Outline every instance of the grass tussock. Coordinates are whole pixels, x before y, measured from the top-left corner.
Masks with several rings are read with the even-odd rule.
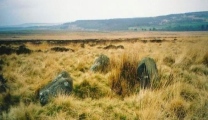
[[[179,99],[175,99],[177,100],[172,100],[169,107],[170,107],[169,110],[170,114],[174,116],[171,116],[176,119],[183,120],[185,117],[187,113],[187,109],[184,101]]]
[[[163,61],[166,65],[170,66],[175,63],[175,59],[171,56],[168,56],[164,58]]]
[[[202,65],[193,65],[190,67],[190,71],[194,72],[198,74],[203,74],[208,75],[208,67],[204,66],[206,65],[200,64]]]
[[[75,85],[74,89],[73,92],[74,90],[74,95],[78,97],[83,99],[86,98],[98,99],[99,98],[105,96],[105,94],[106,92],[101,90],[99,86],[96,84],[89,84],[91,83],[85,80],[83,81],[78,85]]]
[[[61,46],[75,50],[74,52],[67,51],[63,52],[55,52],[49,50],[55,45],[50,45],[46,43],[36,44],[36,45],[27,43],[26,47],[34,51],[29,54],[21,54],[1,55],[0,64],[1,67],[0,72],[7,81],[7,93],[0,93],[0,119],[10,120],[17,119],[25,120],[30,119],[30,120],[75,119],[84,119],[88,120],[92,119],[125,120],[131,120],[138,119],[142,120],[165,119],[175,119],[182,120],[197,119],[204,120],[208,119],[208,98],[207,49],[208,42],[206,38],[200,37],[194,42],[189,42],[190,37],[177,38],[178,40],[174,42],[163,42],[159,43],[145,42],[135,42],[133,43],[125,41],[114,45],[116,46],[122,44],[125,49],[98,49],[107,45],[105,44],[91,44],[85,43],[84,47],[74,44],[68,44]],[[67,71],[73,79],[73,91],[71,95],[65,95],[61,94],[51,98],[50,102],[42,107],[37,97],[38,90],[55,78],[62,71]],[[136,79],[136,71],[139,61],[146,56],[154,58],[158,67],[159,81],[153,84],[152,89],[142,90],[139,89],[139,83]],[[106,54],[110,59],[109,69],[106,73],[98,72],[91,72],[90,68],[93,63],[95,58],[101,54]],[[42,52],[33,52],[38,50]]]
[[[110,73],[109,77],[111,88],[112,90],[118,94],[121,95],[125,96],[127,94],[131,93],[132,90],[137,82],[137,69],[139,57],[137,53],[134,51],[127,51],[129,52],[124,52],[119,56],[114,56],[111,58],[111,62],[110,67],[112,70],[111,75]]]

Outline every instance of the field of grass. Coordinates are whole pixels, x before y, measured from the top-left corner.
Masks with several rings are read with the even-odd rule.
[[[208,118],[208,36],[208,32],[144,32],[140,33],[134,32],[130,33],[126,32],[112,33],[97,33],[92,36],[93,32],[89,33],[77,33],[70,38],[68,33],[57,33],[56,39],[62,39],[61,35],[67,39],[106,39],[110,41],[101,44],[100,42],[82,43],[52,44],[45,42],[39,44],[25,43],[26,47],[34,51],[29,54],[22,54],[18,55],[14,53],[10,55],[0,55],[0,60],[4,63],[0,72],[7,81],[6,83],[9,88],[6,93],[0,93],[0,105],[9,108],[0,112],[0,119],[11,120],[48,120],[55,119],[59,120],[70,119],[82,119],[127,120],[154,120],[169,119],[173,120],[177,119],[194,120],[207,120]],[[73,79],[74,87],[72,94],[68,96],[61,94],[54,98],[45,106],[41,106],[37,94],[39,89],[55,78],[61,71],[67,71]],[[128,75],[132,75],[137,74],[135,70],[139,62],[142,58],[147,56],[153,58],[156,62],[159,73],[159,80],[147,90],[141,90],[137,81],[133,82],[133,77],[127,78],[121,74],[124,73]],[[110,59],[110,64],[107,72],[93,72],[89,70],[95,59],[99,54],[106,54]],[[51,51],[51,47],[63,47],[72,49],[75,51],[59,52]],[[128,41],[112,42],[111,39],[119,39],[134,38],[141,40],[146,40],[145,42],[135,41]],[[125,49],[102,49],[109,45],[122,45]],[[52,39],[53,37],[49,35],[45,37],[43,35],[36,38],[42,40]],[[1,40],[17,35],[5,35],[1,34]],[[30,34],[26,39],[32,39],[37,37]],[[156,40],[160,39],[165,41],[151,42],[152,39]],[[21,39],[21,36],[12,39]],[[129,63],[126,68],[124,63]],[[18,46],[16,43],[10,46]]]
[[[169,38],[178,37],[178,39],[188,38],[190,39],[207,38],[208,36],[207,32],[206,31],[204,32],[153,32],[149,31],[145,32],[127,31],[107,31],[99,32],[87,31],[79,32],[63,30],[58,31],[54,30],[49,31],[43,30],[44,31],[38,30],[40,31],[33,30],[35,31],[1,31],[0,34],[0,40],[70,40],[89,39],[103,39],[107,40],[118,39],[135,38],[146,39],[159,38],[163,38],[167,40]]]

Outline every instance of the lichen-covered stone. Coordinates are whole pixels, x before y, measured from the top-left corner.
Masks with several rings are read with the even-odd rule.
[[[65,71],[64,71],[60,73],[54,80],[49,83],[39,91],[39,95],[40,103],[43,105],[47,104],[50,97],[54,97],[59,94],[64,94],[68,95],[72,92],[73,88],[73,81],[69,74]]]
[[[102,54],[100,55],[99,56],[95,61],[93,65],[91,66],[90,70],[95,72],[100,71],[105,71],[109,64],[109,60],[110,61],[108,57],[105,55]]]
[[[158,70],[155,62],[152,58],[146,57],[142,59],[138,66],[137,71],[137,79],[139,80],[141,88],[144,88],[142,89],[149,87],[150,87],[151,83],[158,78]]]

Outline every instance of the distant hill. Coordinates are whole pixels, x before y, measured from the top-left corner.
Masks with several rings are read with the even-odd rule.
[[[109,19],[99,20],[78,20],[74,22],[70,22],[58,25],[42,24],[34,23],[36,24],[25,24],[17,26],[1,27],[0,26],[0,31],[15,30],[65,30],[80,31],[78,30],[87,31],[118,31],[123,30],[123,31],[127,30],[142,31],[208,31],[208,11],[203,11],[205,12],[195,12],[179,14],[174,14],[161,16],[153,17],[130,18]]]
[[[26,23],[24,24],[16,25],[4,26],[0,26],[0,31],[9,31],[24,30],[47,30],[52,28],[53,29],[58,29],[55,27],[60,25],[61,24],[53,23]]]
[[[65,23],[60,26],[61,29],[81,30],[144,30],[142,31],[148,30],[152,30],[157,31],[155,30],[166,31],[201,31],[208,30],[208,11],[204,12],[196,12],[180,14],[174,14],[162,16],[154,17],[133,18],[110,19],[106,20],[78,20],[74,22]]]

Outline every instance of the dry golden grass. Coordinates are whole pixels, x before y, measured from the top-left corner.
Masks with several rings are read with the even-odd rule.
[[[114,43],[98,44],[92,45],[86,43],[84,48],[79,44],[67,44],[62,46],[75,50],[75,52],[54,52],[49,49],[57,45],[51,45],[44,43],[37,45],[27,43],[26,46],[33,50],[40,50],[43,52],[34,52],[30,54],[13,55],[1,55],[0,57],[5,62],[1,72],[7,80],[9,88],[10,98],[12,104],[8,110],[1,113],[0,119],[6,119],[10,120],[17,119],[48,120],[55,119],[59,120],[70,119],[117,119],[126,120],[139,119],[143,120],[166,119],[208,119],[208,68],[207,64],[208,42],[208,38],[206,33],[195,32],[177,33],[161,33],[157,32],[153,34],[148,32],[142,37],[153,37],[151,36],[163,37],[171,35],[178,38],[174,41],[157,43],[147,42],[126,42]],[[52,98],[50,102],[44,106],[41,106],[36,95],[39,89],[57,76],[63,70],[67,71],[73,77],[74,88],[73,93],[69,96],[59,94],[57,98]],[[158,67],[160,80],[152,89],[140,90],[139,85],[135,79],[134,73],[139,62],[142,58],[148,56],[155,59]],[[109,56],[111,64],[110,69],[107,73],[94,73],[89,70],[95,59],[100,53]],[[100,49],[110,44],[119,45],[123,45],[125,49]],[[4,95],[0,95],[0,104],[5,104]],[[122,95],[116,94],[122,87]],[[104,33],[109,36],[116,33]],[[133,34],[123,33],[127,36],[131,36]],[[131,84],[138,84],[132,88]],[[112,86],[116,88],[111,90]],[[111,85],[116,83],[116,86]]]
[[[68,40],[87,39],[103,39],[107,40],[116,39],[135,38],[139,38],[147,40],[152,39],[159,39],[164,40],[162,39],[171,40],[175,40],[173,39],[180,40],[186,40],[187,36],[189,39],[190,40],[198,40],[202,38],[204,38],[203,39],[208,37],[207,31],[203,32],[165,32],[148,31],[144,32],[138,31],[109,31],[111,32],[105,31],[95,31],[97,32],[91,31],[76,31],[78,32],[64,30],[56,31],[48,31],[42,30],[44,31],[24,31],[9,33],[5,32],[4,34],[3,31],[0,35],[0,40]]]

